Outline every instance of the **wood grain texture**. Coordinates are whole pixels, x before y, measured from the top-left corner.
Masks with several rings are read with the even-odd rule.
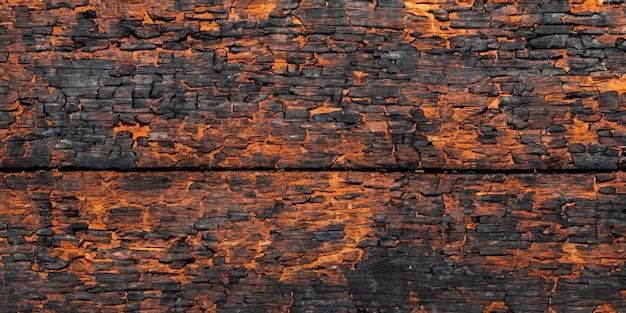
[[[234,172],[119,173],[106,172],[44,172],[0,175],[0,202],[6,205],[0,213],[0,249],[2,255],[0,299],[4,310],[83,312],[156,311],[219,312],[544,312],[617,312],[624,308],[626,289],[624,270],[626,239],[626,174],[550,174],[470,174],[277,172],[238,171]]]
[[[0,3],[0,166],[5,168],[60,167],[114,169],[178,167],[183,168],[311,168],[370,169],[377,168],[518,169],[623,169],[626,141],[624,93],[626,85],[624,4],[620,1],[451,1],[382,0],[378,1],[258,0],[164,1],[11,1]]]

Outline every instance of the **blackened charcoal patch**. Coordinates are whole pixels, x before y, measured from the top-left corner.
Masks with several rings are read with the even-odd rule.
[[[98,154],[87,152],[79,152],[76,156],[74,163],[76,167],[102,169],[124,169],[133,168],[137,159],[137,154],[127,152],[107,154]]]
[[[61,1],[51,0],[46,0],[46,8],[48,9],[65,8],[69,8],[73,9],[79,6],[86,6],[89,2],[89,0],[65,0]]]
[[[550,133],[561,133],[567,131],[567,128],[563,125],[557,124],[553,124],[548,127],[547,130]]]
[[[251,217],[249,213],[242,211],[233,210],[229,210],[228,213],[228,219],[233,222],[242,221],[247,221],[251,219]]]
[[[167,189],[170,185],[172,179],[168,176],[164,176],[156,175],[145,174],[129,177],[128,177],[121,182],[121,188],[125,190],[152,190]]]
[[[80,12],[78,13],[78,17],[82,19],[94,19],[98,16],[97,15],[96,11],[92,10],[86,10],[88,11]]]
[[[566,47],[569,36],[565,34],[556,34],[552,35],[543,36],[529,40],[529,46],[534,49],[561,49]]]
[[[604,109],[610,109],[615,110],[619,109],[620,105],[620,101],[618,92],[616,91],[605,91],[607,92],[602,92],[600,95],[600,107]]]

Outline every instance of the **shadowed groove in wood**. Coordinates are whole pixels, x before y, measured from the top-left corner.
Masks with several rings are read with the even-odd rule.
[[[616,173],[620,173],[624,172],[623,170],[591,169],[508,169],[504,170],[496,169],[479,168],[475,169],[455,168],[423,168],[418,170],[411,168],[397,168],[393,167],[385,168],[359,168],[358,170],[341,168],[332,169],[316,168],[288,168],[284,169],[257,167],[247,168],[226,168],[218,167],[214,168],[196,167],[157,167],[153,168],[120,168],[122,169],[111,168],[106,171],[116,171],[122,173],[140,173],[161,172],[165,173],[172,172],[244,172],[271,172],[275,173],[292,172],[301,172],[305,173],[312,172],[343,173],[341,172],[386,173],[416,173],[439,174],[456,174],[460,175],[469,174],[555,174],[575,174]],[[20,173],[44,171],[67,172],[101,172],[102,170],[91,167],[78,167],[69,166],[53,169],[45,167],[25,168],[9,168],[1,170],[5,173]]]

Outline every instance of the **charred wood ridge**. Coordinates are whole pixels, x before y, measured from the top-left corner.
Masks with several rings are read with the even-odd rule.
[[[469,169],[465,168],[411,168],[397,167],[386,168],[370,167],[348,168],[316,168],[298,167],[288,168],[256,167],[237,168],[221,167],[208,168],[206,167],[152,167],[130,168],[104,168],[67,166],[58,168],[42,167],[20,167],[0,168],[0,173],[14,173],[48,171],[69,172],[94,172],[113,171],[127,173],[170,172],[304,172],[339,172],[392,173],[415,173],[438,174],[584,174],[607,173],[624,172],[624,168],[608,169],[599,168],[585,169],[578,168],[570,169],[521,169],[473,168]]]

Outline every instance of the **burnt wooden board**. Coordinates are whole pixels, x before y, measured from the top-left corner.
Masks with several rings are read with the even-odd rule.
[[[48,0],[38,1],[0,0],[0,312],[620,312],[626,309],[625,253],[626,245],[626,57],[626,3],[616,0],[355,0],[170,0],[160,1]]]
[[[183,168],[310,168],[371,169],[376,168],[521,169],[624,169],[626,64],[624,60],[626,18],[622,1],[535,1],[318,1],[243,1],[99,1],[75,0],[71,1],[10,1],[0,4],[0,166],[5,168],[62,167],[109,169],[176,167]]]
[[[0,175],[0,203],[5,204],[0,214],[0,249],[3,261],[1,295],[3,307],[28,311],[65,311],[68,306],[79,312],[138,310],[199,312],[203,310],[222,312],[484,312],[592,312],[617,312],[624,308],[626,281],[624,266],[626,243],[626,176],[622,173],[588,174],[474,174],[279,172],[242,171],[154,173],[84,172],[65,173],[44,171],[35,173],[8,173]]]

